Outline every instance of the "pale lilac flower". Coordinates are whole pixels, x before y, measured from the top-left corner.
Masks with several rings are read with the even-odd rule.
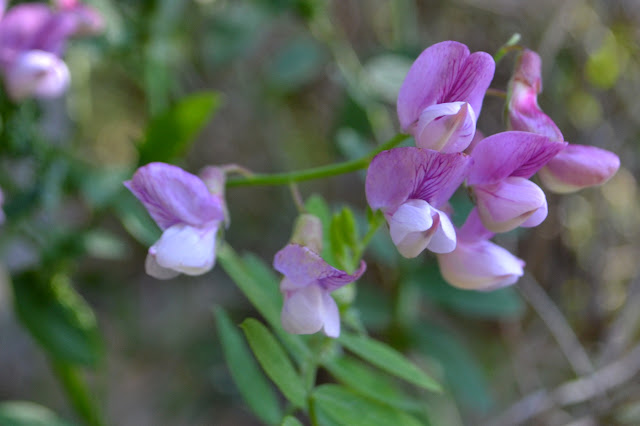
[[[368,169],[366,181],[366,195],[369,204],[373,210],[381,209],[389,225],[391,237],[398,250],[404,257],[411,258],[416,257],[426,248],[437,253],[451,252],[456,246],[456,238],[454,228],[447,214],[439,209],[444,205],[466,177],[472,162],[471,157],[461,153],[445,154],[439,152],[410,147],[404,147],[382,152],[373,159]]]
[[[458,243],[456,249],[449,253],[437,255],[440,270],[444,278],[449,284],[462,289],[486,291],[496,290],[515,283],[523,274],[524,261],[516,257],[505,249],[489,241],[494,234],[489,231],[483,226],[476,209],[473,209],[462,228],[458,230]]]
[[[170,279],[181,273],[189,275],[201,275],[210,270],[215,264],[216,235],[225,217],[225,204],[221,195],[210,192],[204,182],[198,177],[172,165],[161,163],[151,163],[138,169],[131,180],[123,184],[141,201],[153,219],[163,231],[162,237],[149,249],[145,267],[148,274],[159,279]]]
[[[397,111],[402,130],[413,135],[418,147],[450,153],[463,151],[472,141],[475,131],[477,118],[480,114],[485,93],[494,75],[495,65],[492,57],[483,51],[471,54],[466,45],[452,41],[445,41],[431,46],[422,52],[410,69],[400,89],[397,102]]]
[[[69,72],[66,65],[61,58],[69,38],[76,35],[92,34],[102,28],[96,24],[99,16],[95,10],[81,4],[71,5],[65,10],[56,11],[44,4],[28,3],[15,6],[6,11],[0,20],[0,68],[4,75],[7,91],[14,100],[20,100],[29,97],[55,97],[65,92],[69,83]]]
[[[485,227],[493,232],[505,232],[520,226],[529,227],[538,226],[547,216],[547,204],[544,192],[536,185],[528,179],[567,145],[563,142],[551,142],[549,138],[531,133],[510,131],[490,136],[478,142],[472,153],[474,161],[467,183],[472,189],[479,215]]]
[[[564,193],[573,192],[583,188],[603,184],[613,176],[618,170],[620,163],[619,157],[610,151],[594,147],[574,144],[569,144],[544,166],[539,173],[542,183],[553,192]],[[539,107],[537,101],[537,95],[542,91],[541,72],[541,61],[538,54],[530,50],[525,49],[518,59],[512,80],[509,85],[509,124],[512,129],[535,133],[549,137],[552,141],[563,142],[564,138],[557,126]]]
[[[299,216],[291,243],[286,246],[275,255],[274,268],[284,275],[280,287],[284,297],[284,302],[281,317],[283,328],[290,333],[299,334],[311,334],[322,330],[329,337],[338,337],[340,333],[340,320],[338,307],[330,293],[358,279],[365,272],[366,264],[362,261],[357,271],[351,274],[333,267],[323,260],[319,254],[322,242],[322,231],[320,222],[317,217],[307,214]]]

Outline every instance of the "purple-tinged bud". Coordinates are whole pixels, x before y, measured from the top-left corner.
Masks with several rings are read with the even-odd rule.
[[[591,146],[570,144],[541,169],[538,174],[543,184],[550,190],[557,193],[570,193],[586,187],[601,185],[610,179],[618,171],[620,164],[620,158],[612,152]]]
[[[485,291],[495,290],[515,283],[523,274],[524,261],[514,256],[503,248],[489,241],[493,234],[483,226],[478,213],[478,209],[473,209],[462,228],[458,230],[458,244],[453,252],[437,255],[440,270],[444,278],[449,284],[462,289]]]
[[[65,63],[55,55],[50,53],[38,50],[30,50],[19,54],[6,70],[5,75],[5,82],[8,92],[12,99],[17,100],[21,100],[30,97],[50,98],[62,95],[66,90],[70,81],[69,71]]]
[[[537,101],[537,96],[542,91],[541,68],[541,61],[539,55],[531,50],[525,49],[521,54],[517,62],[513,77],[509,84],[508,114],[509,122],[509,129],[534,133],[548,137],[553,141],[564,142],[564,137],[555,123],[540,108]]]
[[[323,245],[323,237],[322,224],[320,220],[317,216],[310,214],[300,214],[296,220],[293,233],[290,241],[292,243],[307,247],[311,250],[317,253],[321,253]]]
[[[514,256],[507,250],[487,240],[482,240],[470,243],[459,241],[457,247],[453,252],[437,255],[440,270],[444,278],[449,284],[462,289],[486,291],[496,290],[515,283],[523,274],[524,261]]]

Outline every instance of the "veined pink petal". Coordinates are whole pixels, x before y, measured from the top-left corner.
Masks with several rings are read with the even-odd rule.
[[[506,232],[519,226],[546,204],[546,199],[543,191],[531,181],[520,177],[509,177],[495,184],[477,185],[473,189],[476,200],[478,213],[483,224],[488,230],[495,232]],[[545,213],[540,222],[546,217]]]
[[[163,163],[151,163],[138,169],[131,180],[123,184],[140,200],[161,229],[166,229],[178,223],[182,223],[196,227],[201,227],[212,221],[224,221],[224,207],[221,197],[210,194],[202,180],[178,167]]]
[[[398,115],[402,129],[407,132],[418,119],[423,110],[431,105],[459,101],[468,102],[477,116],[480,114],[484,95],[492,79],[495,68],[495,64],[491,56],[483,52],[477,52],[470,55],[469,50],[464,44],[452,41],[445,41],[431,46],[421,53],[410,69],[399,92],[397,105]]]
[[[525,132],[510,131],[492,135],[478,142],[472,153],[474,164],[469,174],[468,185],[487,184],[496,183],[510,176],[529,178],[534,174],[567,145],[565,142],[553,142],[548,138],[543,136]]]
[[[366,264],[362,261],[359,268],[353,275],[333,267],[323,260],[319,255],[308,248],[300,245],[291,243],[286,246],[275,255],[274,264],[274,268],[279,272],[286,276],[286,280],[281,281],[281,291],[293,291],[316,283],[321,286],[324,290],[333,291],[358,279],[364,272],[366,268]]]
[[[570,144],[543,167],[538,174],[543,184],[553,192],[564,193],[576,191],[586,187],[603,184],[616,173],[620,165],[620,158],[612,152],[591,146]]]
[[[536,94],[542,92],[541,65],[541,60],[539,55],[535,52],[529,49],[523,49],[518,58],[516,64],[513,77],[511,82],[516,82],[529,87],[534,90]]]
[[[202,228],[196,228],[183,224],[176,224],[166,229],[159,240],[149,249],[149,254],[153,256],[157,265],[165,269],[169,269],[189,275],[201,275],[212,269],[215,263],[215,240],[219,222],[212,222],[209,226]]]
[[[514,256],[503,248],[487,240],[483,240],[470,243],[460,241],[453,252],[437,255],[440,270],[444,278],[449,284],[462,289],[486,291],[495,290],[515,283],[523,274],[524,261]]]
[[[368,169],[365,187],[368,202],[372,209],[381,209],[386,212],[392,213],[403,203],[409,199],[421,199],[435,207],[439,207],[447,201],[464,180],[472,163],[470,157],[462,153],[444,154],[434,151],[410,147],[401,147],[380,153],[373,159]]]
[[[6,70],[5,77],[5,83],[8,91],[12,99],[19,100],[31,97],[50,98],[62,95],[68,87],[70,80],[69,70],[64,62],[55,55],[50,53],[38,50],[30,50],[19,54],[9,66]]]
[[[428,107],[421,113],[413,133],[415,137],[417,147],[424,149],[430,149],[445,153],[462,152],[471,142],[475,133],[476,123],[476,117],[474,111],[468,103],[464,102],[452,102],[450,103],[436,104]]]

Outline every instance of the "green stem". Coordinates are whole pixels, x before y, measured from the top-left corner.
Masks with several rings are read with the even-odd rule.
[[[103,426],[104,424],[101,419],[99,411],[89,389],[84,381],[80,372],[77,368],[67,363],[52,360],[51,363],[53,370],[62,385],[69,400],[77,413],[88,426]]]
[[[334,176],[348,173],[363,169],[367,167],[375,155],[385,150],[391,149],[406,140],[411,136],[404,134],[398,134],[362,158],[350,161],[298,171],[285,173],[265,174],[260,174],[231,178],[227,182],[227,187],[269,185],[283,185],[298,182]]]

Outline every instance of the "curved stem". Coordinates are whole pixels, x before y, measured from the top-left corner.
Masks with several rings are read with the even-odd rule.
[[[264,174],[257,174],[249,176],[237,177],[228,179],[226,187],[246,186],[269,185],[281,185],[339,175],[352,172],[366,168],[369,164],[375,155],[382,151],[390,149],[398,145],[411,136],[404,134],[398,134],[378,147],[373,151],[362,158],[346,162],[286,173]]]

